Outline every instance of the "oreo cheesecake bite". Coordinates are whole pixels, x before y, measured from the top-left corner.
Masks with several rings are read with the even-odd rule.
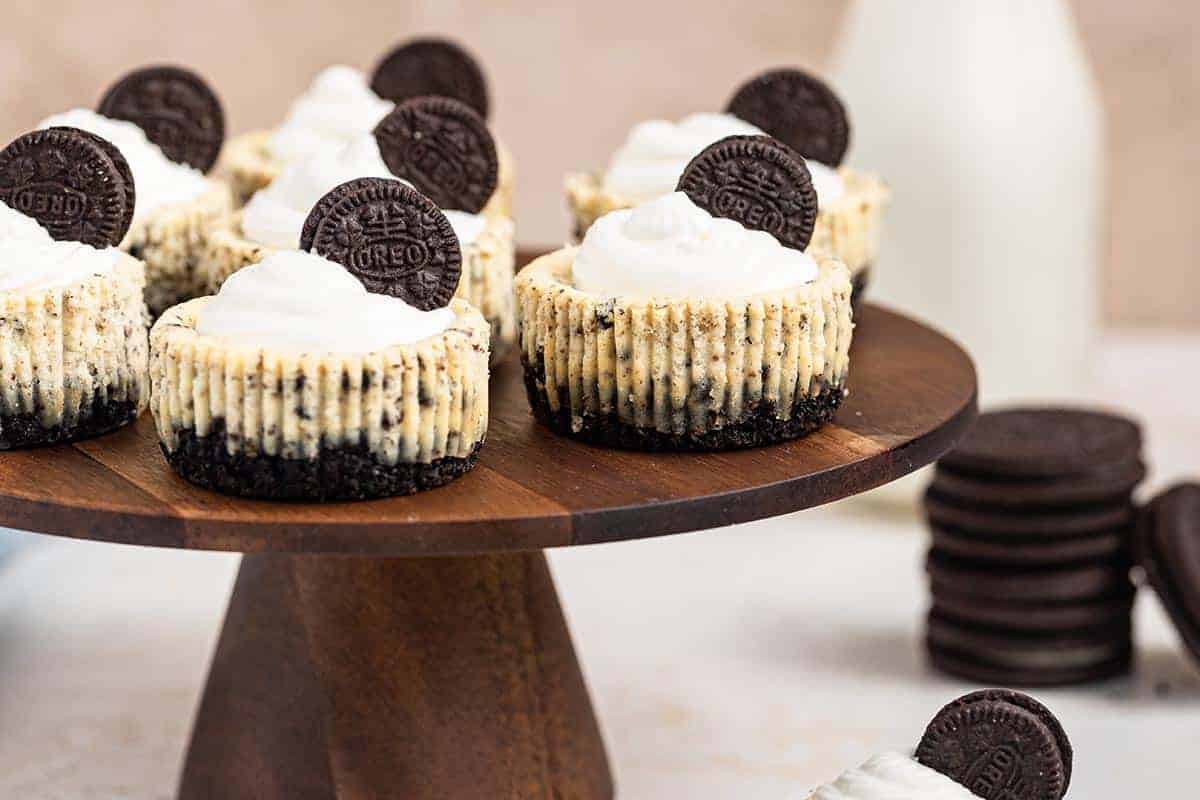
[[[82,130],[59,127],[24,134],[0,152],[0,450],[71,441],[105,433],[133,421],[147,403],[147,337],[143,301],[145,270],[142,263],[117,248],[129,229],[136,191],[121,152],[110,143]]]
[[[478,308],[491,327],[492,357],[498,361],[512,352],[516,337],[513,287],[515,248],[513,221],[503,213],[483,213],[495,192],[498,176],[498,156],[494,141],[481,117],[467,105],[444,97],[424,97],[401,102],[374,130],[360,135],[339,150],[322,153],[288,165],[271,185],[255,194],[244,208],[212,227],[200,267],[210,293],[216,292],[230,275],[275,253],[298,245],[309,209],[336,186],[360,178],[401,178],[435,202],[457,234],[463,264],[453,294]]]
[[[197,485],[232,495],[291,501],[323,501],[361,499],[407,494],[445,484],[472,468],[487,430],[489,325],[475,308],[453,296],[463,264],[458,235],[448,218],[425,196],[395,179],[363,178],[336,187],[316,203],[303,225],[303,249],[276,250],[231,276],[216,294],[169,309],[151,330],[152,405],[165,458],[178,474]]]
[[[41,128],[68,126],[91,133],[116,147],[124,157],[127,184],[136,183],[136,197],[127,206],[132,219],[120,248],[146,263],[147,280],[145,298],[152,317],[180,301],[205,293],[196,269],[210,224],[232,212],[232,195],[227,183],[208,174],[224,141],[224,115],[219,99],[203,79],[189,70],[168,66],[155,66],[131,71],[108,89],[95,111],[79,108],[54,115],[39,123]]]
[[[881,221],[890,193],[878,177],[851,169],[842,163],[849,145],[851,127],[846,109],[835,93],[821,80],[798,69],[775,69],[755,77],[738,89],[723,112],[696,112],[676,122],[656,119],[635,125],[603,173],[578,172],[567,175],[565,186],[568,206],[573,219],[575,240],[580,242],[593,222],[611,211],[632,207],[671,193],[688,161],[709,145],[725,137],[769,135],[790,147],[806,161],[820,204],[810,248],[815,252],[824,251],[843,262],[851,271],[856,300],[865,287],[878,254]]]
[[[721,450],[770,444],[806,435],[832,417],[845,393],[852,330],[850,277],[844,265],[827,255],[805,253],[817,214],[817,199],[806,163],[782,143],[765,136],[727,138],[707,148],[684,169],[676,191],[632,209],[617,210],[596,221],[579,247],[569,247],[536,260],[522,271],[516,281],[520,344],[527,391],[536,418],[561,434],[602,445],[647,450]]]
[[[289,164],[338,151],[362,135],[372,132],[396,106],[420,97],[443,97],[465,104],[486,122],[491,107],[486,77],[478,61],[460,45],[442,38],[418,38],[398,45],[382,57],[370,74],[349,66],[335,65],[322,71],[304,93],[293,102],[284,120],[274,130],[253,132],[231,140],[222,158],[222,168],[232,182],[239,205],[248,201],[254,193],[270,185]],[[510,151],[496,141],[498,177],[494,191],[485,203],[487,212],[511,217],[515,166]]]

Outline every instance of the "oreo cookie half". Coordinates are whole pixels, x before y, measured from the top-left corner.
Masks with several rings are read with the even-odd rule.
[[[397,47],[384,57],[374,70],[370,87],[377,95],[398,104],[415,97],[434,96],[450,97],[469,105],[485,120],[489,115],[489,99],[486,81],[483,71],[476,60],[460,46],[448,40],[439,38],[423,38],[413,40]]]
[[[407,181],[442,208],[476,213],[482,210],[494,193],[498,178],[498,159],[494,141],[483,119],[469,105],[447,97],[430,96],[411,99],[400,104],[377,125],[374,132],[383,160],[393,174]]]
[[[461,275],[461,250],[456,234],[446,217],[430,199],[397,180],[362,178],[342,184],[325,195],[312,210],[303,227],[300,247],[341,264],[364,284],[369,291],[394,296],[419,309],[430,310],[446,306],[453,297]]]
[[[1157,496],[1144,510],[1137,534],[1137,557],[1149,581],[1178,630],[1184,643],[1195,659],[1200,663],[1200,483],[1178,485]]]
[[[783,142],[802,155],[832,167],[840,165],[848,148],[850,135],[850,126],[845,106],[835,92],[823,81],[810,74],[796,68],[780,68],[763,73],[741,85],[727,105],[728,112],[754,125]]]
[[[126,232],[131,225],[135,213],[136,199],[136,189],[132,171],[123,155],[117,147],[104,138],[85,130],[70,128],[60,128],[65,130],[77,131],[86,136],[103,149],[115,166],[122,177],[126,203],[126,214],[123,224]]]
[[[173,66],[154,66],[136,70],[126,75],[109,88],[99,103],[98,112],[107,117],[134,122],[172,161],[189,165],[203,172],[208,172],[216,161],[225,138],[225,124],[223,108],[216,94],[200,76],[190,70]]]
[[[1040,711],[1031,710],[1029,703],[1018,703],[1004,696],[982,693],[966,696],[942,709],[929,724],[915,753],[919,762],[946,775],[986,800],[1061,800],[1068,786],[1070,770],[1070,752],[1064,753],[1055,729],[1043,722]]]
[[[0,154],[0,200],[16,210],[38,221],[58,241],[77,241],[100,248],[119,245],[127,230],[132,216],[128,208],[129,193],[121,171],[93,135],[67,126],[27,133],[10,143]]]
[[[790,147],[768,136],[730,136],[710,145],[690,161],[679,179],[677,191],[685,192],[693,202],[716,216],[732,219],[749,228],[768,232],[785,246],[804,251],[812,238],[818,210],[817,196],[807,167]]]

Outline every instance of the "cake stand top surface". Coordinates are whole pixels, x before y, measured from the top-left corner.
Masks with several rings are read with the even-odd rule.
[[[365,502],[303,505],[241,500],[197,489],[171,473],[160,453],[152,419],[147,412],[131,427],[98,439],[48,448],[0,453],[0,525],[51,534],[140,545],[235,551],[407,556],[523,550],[641,538],[723,526],[787,513],[857,494],[896,479],[940,457],[964,433],[976,414],[976,374],[969,356],[948,338],[906,317],[868,304],[860,310],[851,359],[850,393],[832,423],[804,439],[771,447],[722,453],[659,454],[619,451],[576,443],[538,426],[528,409],[519,366],[514,360],[493,370],[489,437],[474,470],[446,487],[407,497]]]

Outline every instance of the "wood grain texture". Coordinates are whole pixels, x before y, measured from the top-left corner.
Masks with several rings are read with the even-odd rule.
[[[614,795],[605,749],[543,554],[535,553],[452,558],[379,559],[267,555],[244,558],[196,722],[178,796],[182,800],[340,800],[478,798],[560,798],[606,800]]]
[[[0,524],[45,533],[134,544],[248,552],[331,553],[408,556],[526,550],[647,537],[730,525],[807,508],[859,493],[900,477],[932,461],[950,448],[975,417],[976,377],[969,356],[941,334],[899,315],[868,305],[860,311],[851,358],[850,394],[832,423],[805,439],[771,447],[726,453],[665,455],[601,449],[564,439],[537,425],[530,414],[516,363],[503,364],[493,372],[490,432],[476,469],[449,486],[408,497],[359,503],[292,505],[230,498],[195,488],[170,472],[159,450],[152,419],[147,414],[133,426],[103,438],[59,447],[0,454]]]

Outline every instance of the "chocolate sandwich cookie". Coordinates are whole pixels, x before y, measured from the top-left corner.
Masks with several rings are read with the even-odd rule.
[[[818,200],[809,171],[802,158],[780,141],[765,136],[730,136],[706,148],[687,165],[678,182],[677,191],[685,192],[695,204],[716,216],[735,220],[747,228],[769,232],[784,246],[804,251],[812,240],[818,211]]]
[[[1087,474],[1103,465],[1124,463],[1137,458],[1141,445],[1141,431],[1134,421],[1115,415],[1091,410],[1060,408],[1018,408],[982,414],[972,429],[955,448],[938,463],[953,471],[992,477],[1049,478]]]
[[[441,38],[422,38],[413,40],[397,47],[384,57],[375,69],[369,86],[378,96],[399,104],[416,97],[438,96],[451,98],[469,105],[485,120],[489,115],[489,97],[485,76],[478,62],[464,49],[456,43]]]
[[[115,148],[97,141],[98,137],[74,128],[57,127],[31,132],[19,137],[0,152],[0,200],[15,210],[35,219],[57,240],[81,242],[99,248],[119,245],[133,217],[129,205],[135,193],[126,187],[124,175],[129,167],[120,168],[109,155]]]
[[[1073,756],[1063,728],[1041,704],[1018,693],[1000,692],[980,692],[965,696],[943,708],[928,725],[916,750],[916,759],[922,764],[946,775],[979,796],[991,800],[1061,800],[1069,786]]]
[[[106,117],[128,121],[138,125],[169,159],[207,173],[216,162],[225,138],[225,122],[223,108],[216,94],[200,76],[190,70],[174,66],[152,66],[130,72],[109,88],[100,101],[98,111]]]
[[[969,563],[1021,567],[1059,566],[1082,562],[1108,561],[1128,558],[1130,537],[1127,529],[1116,529],[1079,536],[1018,537],[1010,535],[982,535],[959,529],[931,525],[933,545],[937,551]]]
[[[812,159],[832,167],[841,165],[849,145],[850,125],[845,107],[840,98],[824,81],[799,69],[781,68],[762,73],[740,86],[727,105],[728,112],[752,124],[790,147],[805,158]]]
[[[1110,596],[1126,591],[1130,585],[1128,564],[1121,562],[1108,563],[1100,562],[1041,569],[1021,568],[998,568],[973,564],[934,550],[929,553],[927,565],[934,597],[944,591],[961,596],[999,601],[1042,602],[1072,602]]]
[[[495,192],[498,178],[498,157],[494,141],[483,119],[465,103],[447,97],[422,97],[402,102],[375,127],[374,133],[383,160],[392,174],[409,182],[441,208],[477,213],[483,210]]]
[[[76,131],[86,136],[104,150],[121,176],[126,208],[125,217],[122,221],[122,227],[128,232],[133,220],[136,202],[136,188],[132,171],[126,159],[117,147],[107,140],[91,132],[72,128],[66,128],[59,126],[48,130],[65,130]]]
[[[1135,591],[1131,585],[1125,590],[1109,597],[1069,602],[1026,602],[1017,597],[1001,600],[981,598],[967,594],[942,590],[933,598],[931,610],[939,616],[967,626],[976,626],[1019,633],[1039,634],[1066,633],[1082,630],[1110,629],[1120,623],[1129,623]]]
[[[1135,514],[1132,504],[1128,502],[1107,506],[1085,506],[1041,512],[1028,511],[1006,512],[974,508],[956,503],[932,490],[925,495],[924,504],[928,518],[933,525],[981,534],[1003,537],[1051,537],[1062,538],[1085,535],[1127,527],[1132,524]]]
[[[1157,593],[1187,648],[1195,659],[1200,663],[1200,484],[1192,483],[1178,485],[1159,495],[1144,510],[1137,533],[1137,557],[1147,576],[1149,584]]]
[[[938,465],[930,489],[934,494],[969,506],[1000,510],[1040,510],[1072,506],[1113,504],[1128,501],[1132,493],[1146,476],[1146,467],[1138,457],[1110,466],[1100,466],[1093,470],[1064,478],[1017,479],[956,472],[944,464]]]

